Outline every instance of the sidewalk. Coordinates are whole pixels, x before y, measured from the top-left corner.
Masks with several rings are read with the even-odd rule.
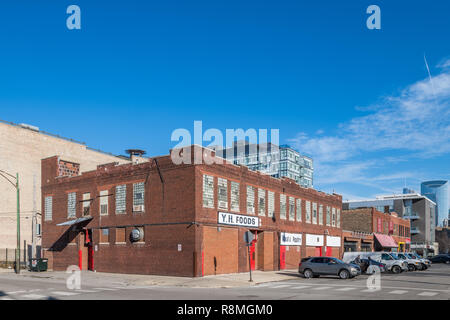
[[[112,285],[135,286],[168,286],[198,288],[229,288],[236,287],[251,286],[262,283],[294,279],[299,277],[298,270],[293,270],[271,271],[252,271],[252,276],[253,282],[249,282],[249,272],[241,273],[218,275],[199,277],[181,277],[148,275],[139,275],[123,274],[105,273],[85,271],[81,273],[82,284],[86,284],[98,286]],[[69,275],[65,272],[60,271],[36,272],[30,272],[26,270],[21,270],[19,277],[27,277],[49,279],[56,281],[66,280]],[[14,274],[14,270],[0,269],[0,274],[10,273]]]

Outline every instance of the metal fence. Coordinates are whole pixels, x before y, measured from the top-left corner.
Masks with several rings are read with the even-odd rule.
[[[14,248],[0,248],[0,267],[3,268],[13,267],[15,263],[15,259],[16,249]],[[31,246],[25,246],[27,247],[21,249],[20,252],[20,260],[21,266],[27,266],[31,258]],[[40,258],[41,256],[41,248],[40,246],[36,246],[36,258]]]

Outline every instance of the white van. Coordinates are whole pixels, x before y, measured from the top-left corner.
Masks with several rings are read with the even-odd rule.
[[[369,257],[373,260],[380,262],[386,265],[386,270],[395,273],[399,273],[408,270],[408,266],[407,262],[400,260],[394,258],[390,253],[386,252],[344,252],[343,261],[348,263],[354,260],[359,256],[362,259],[366,259]]]

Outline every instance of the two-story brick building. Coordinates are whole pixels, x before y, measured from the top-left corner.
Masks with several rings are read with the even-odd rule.
[[[53,270],[63,270],[70,265],[78,265],[82,268],[103,272],[195,276],[249,271],[249,249],[251,269],[274,270],[297,267],[301,257],[320,255],[340,257],[343,253],[340,217],[342,206],[342,197],[304,188],[287,178],[278,179],[226,162],[222,164],[175,164],[169,155],[150,159],[147,163],[118,165],[114,163],[98,166],[97,170],[76,174],[70,177],[61,177],[59,171],[68,164],[56,156],[42,160],[43,246]],[[250,229],[255,238],[247,249],[243,234]],[[193,150],[200,150],[200,155],[205,149],[192,145]]]

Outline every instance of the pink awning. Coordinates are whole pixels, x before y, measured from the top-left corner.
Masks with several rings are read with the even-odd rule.
[[[391,236],[382,234],[375,234],[375,237],[382,247],[387,248],[395,248],[398,246],[396,242]]]

